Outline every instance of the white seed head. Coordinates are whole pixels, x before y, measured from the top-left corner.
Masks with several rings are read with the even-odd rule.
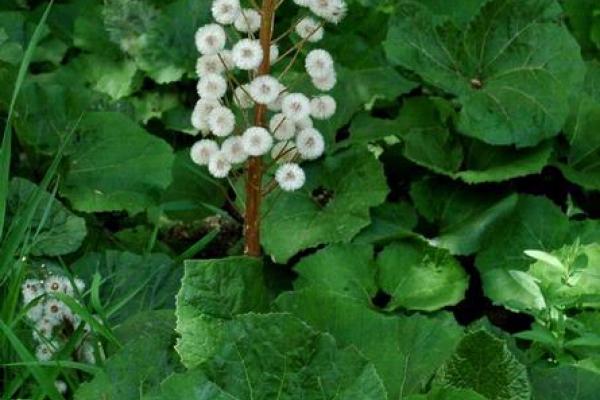
[[[296,138],[296,146],[300,155],[307,160],[313,160],[319,157],[323,154],[325,147],[323,136],[314,128],[308,128],[299,132]]]
[[[245,33],[252,33],[256,32],[260,29],[261,23],[261,16],[255,9],[246,8],[241,10],[236,19],[234,23],[234,27],[239,31]]]
[[[269,122],[269,129],[272,133],[275,139],[280,140],[287,140],[291,139],[295,136],[296,132],[296,124],[291,120],[285,117],[285,114],[279,113],[272,116]]]
[[[212,14],[214,19],[219,23],[225,25],[231,24],[235,21],[239,14],[241,10],[239,0],[214,0],[211,9]]]
[[[36,358],[40,361],[46,361],[50,360],[56,351],[58,347],[58,343],[54,342],[51,342],[47,343],[43,343],[37,346],[36,351]]]
[[[203,139],[195,143],[191,148],[190,152],[190,156],[193,162],[199,165],[207,165],[213,155],[219,151],[219,146],[215,141],[207,139]]]
[[[276,44],[272,44],[270,47],[270,65],[272,65],[276,63],[276,62],[279,57],[280,51],[279,53],[279,48]]]
[[[219,102],[215,100],[200,99],[195,103],[194,109],[192,113],[191,120],[192,126],[196,129],[203,131],[208,131],[208,116],[213,109],[220,106]]]
[[[54,275],[49,277],[44,281],[44,288],[47,293],[57,293],[62,292],[63,283],[63,279],[59,276]]]
[[[49,319],[57,321],[61,321],[63,319],[64,311],[66,311],[67,307],[64,303],[56,299],[48,299],[44,304],[44,316]]]
[[[54,328],[56,324],[49,321],[50,320],[42,319],[36,323],[34,327],[33,336],[34,340],[40,342],[44,342],[52,337]]]
[[[208,24],[200,28],[199,28],[195,35],[195,40],[196,46],[199,52],[204,55],[215,54],[221,51],[225,46],[227,37],[223,28],[217,24]]]
[[[77,290],[79,293],[83,293],[85,290],[86,286],[85,281],[79,278],[75,278],[74,280],[75,286]]]
[[[313,13],[329,22],[337,24],[344,18],[347,12],[347,6],[344,0],[309,0],[308,6]]]
[[[255,103],[249,93],[250,91],[250,84],[245,84],[235,89],[233,98],[235,103],[239,108],[246,109],[254,107]]]
[[[263,75],[256,78],[250,83],[250,94],[256,103],[261,104],[268,104],[275,101],[278,97],[281,90],[282,86],[277,79],[271,76],[267,75]]]
[[[270,133],[265,129],[261,127],[252,127],[247,129],[244,133],[242,137],[243,141],[244,149],[248,155],[253,156],[261,156],[267,153],[271,148],[273,143],[273,139]]]
[[[208,169],[211,175],[216,178],[225,178],[229,173],[231,169],[231,164],[228,160],[224,153],[219,151],[214,154],[211,157],[208,165]]]
[[[201,77],[198,83],[197,88],[198,94],[202,99],[213,100],[217,100],[223,97],[227,90],[227,82],[223,76],[216,74],[208,74]]]
[[[37,297],[45,293],[44,286],[40,280],[34,279],[28,279],[22,284],[21,289],[24,304],[28,304]]]
[[[311,79],[314,86],[321,91],[327,92],[328,91],[332,90],[335,86],[337,82],[337,77],[335,71],[332,71],[330,74],[324,77],[320,78],[313,78]]]
[[[282,103],[282,113],[289,119],[293,121],[298,121],[310,115],[310,102],[308,98],[304,95],[300,93],[293,93],[285,96]]]
[[[322,49],[316,49],[309,52],[305,60],[305,67],[307,72],[311,78],[324,78],[330,75],[334,71],[334,64],[333,59],[330,54],[326,51]]]
[[[30,320],[35,321],[40,321],[44,316],[45,306],[44,308],[44,303],[39,303],[27,310],[27,316]]]
[[[307,116],[307,117],[295,122],[297,132],[308,128],[313,128],[314,124],[310,116]]]
[[[280,166],[276,171],[275,178],[281,189],[288,192],[297,190],[301,188],[304,184],[306,179],[304,171],[300,168],[298,164],[292,163],[287,163]]]
[[[223,153],[228,161],[233,164],[237,164],[245,162],[249,156],[245,153],[243,141],[241,136],[231,136],[225,140],[222,144],[221,148]]]
[[[263,58],[263,52],[259,42],[257,40],[247,39],[242,39],[234,45],[232,52],[232,56],[235,66],[243,70],[252,70],[259,67]]]
[[[336,102],[333,97],[326,95],[322,96],[316,97],[311,100],[311,116],[316,119],[321,120],[326,120],[330,118],[335,114],[336,108]]]
[[[275,159],[277,163],[283,163],[292,162],[298,154],[296,147],[294,142],[290,140],[286,141],[281,141],[275,144],[271,152],[271,156],[274,161]]]
[[[68,388],[66,383],[64,381],[60,380],[56,380],[54,383],[55,387],[59,393],[64,394],[62,395],[66,394]]]
[[[215,136],[224,137],[230,135],[233,131],[235,127],[235,115],[228,107],[220,106],[213,109],[208,116],[208,124],[211,131]]]
[[[87,341],[85,342],[84,342],[79,351],[79,358],[83,361],[89,364],[94,364],[96,363],[96,359],[95,350],[93,345]]]
[[[309,42],[317,42],[323,39],[324,34],[324,30],[320,23],[314,19],[310,17],[304,17],[297,25],[295,30],[298,35],[303,39]]]
[[[225,67],[221,61],[218,54],[212,54],[210,55],[204,55],[198,58],[196,65],[196,71],[198,78],[209,74],[221,74],[225,71]]]
[[[296,5],[303,7],[307,7],[310,3],[311,0],[293,0]]]

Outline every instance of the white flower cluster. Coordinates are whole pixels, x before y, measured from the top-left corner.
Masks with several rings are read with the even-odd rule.
[[[86,323],[63,302],[58,299],[56,294],[60,293],[74,298],[76,293],[81,294],[85,289],[85,282],[80,279],[74,279],[73,283],[66,277],[52,275],[43,280],[29,279],[24,282],[21,289],[24,305],[27,310],[27,318],[32,322],[33,338],[37,345],[35,354],[38,360],[47,361],[60,351],[71,335],[83,324],[84,337],[76,348],[76,356],[78,361],[86,362],[92,364],[96,362],[95,349],[90,332],[90,326]],[[63,384],[58,380],[55,385],[61,390]]]
[[[281,81],[289,68],[281,68],[284,72],[278,77],[258,74],[258,69],[268,55],[272,69],[287,57],[280,57],[278,45],[272,44],[267,55],[255,35],[261,28],[261,14],[258,10],[242,7],[239,0],[213,0],[211,8],[214,22],[199,28],[195,36],[196,47],[200,54],[196,66],[198,77],[197,90],[199,97],[191,116],[192,126],[204,136],[191,147],[191,158],[195,163],[207,167],[211,175],[218,178],[226,178],[237,164],[242,164],[250,157],[261,157],[268,154],[279,166],[274,175],[277,183],[284,191],[293,191],[302,187],[305,181],[305,174],[299,164],[302,160],[313,160],[319,158],[325,150],[325,139],[314,125],[313,120],[327,120],[336,113],[336,102],[333,97],[325,94],[311,96],[295,91]],[[324,23],[339,23],[345,15],[347,10],[344,0],[293,0],[298,6],[307,8],[314,15],[301,17],[290,30],[300,37],[285,54],[294,64],[305,44],[318,42],[325,36]],[[333,89],[337,81],[333,58],[325,49],[314,49],[308,53],[304,61],[304,68],[317,91],[327,92]],[[253,126],[246,111],[259,105],[265,107],[269,114],[266,126]],[[228,48],[228,40],[245,35]],[[242,82],[243,77],[249,77],[249,82]]]

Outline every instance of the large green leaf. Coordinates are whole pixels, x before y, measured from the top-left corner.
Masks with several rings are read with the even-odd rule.
[[[262,264],[258,259],[243,257],[233,257],[217,260],[187,261],[185,265],[185,272],[177,299],[177,331],[181,336],[178,341],[176,348],[184,364],[189,368],[196,367],[208,359],[219,346],[223,338],[223,324],[235,315],[252,311],[262,311],[266,309],[267,301],[267,293],[263,276]]]
[[[67,254],[76,251],[80,246],[87,233],[85,220],[75,215],[64,206],[55,198],[51,194],[44,192],[40,201],[40,205],[36,211],[31,222],[33,230],[29,244],[31,254],[35,256],[55,256]],[[8,225],[20,208],[30,201],[40,188],[29,181],[21,178],[13,178],[10,185],[7,202]]]
[[[430,179],[432,178],[414,182],[411,187],[410,194],[418,211],[424,218],[438,227],[438,234],[431,240],[435,245],[449,250],[452,254],[463,255],[471,254],[479,250],[485,233],[506,216],[512,212],[516,205],[518,199],[516,195],[504,196],[499,196],[438,179]]]
[[[497,268],[482,273],[483,289],[485,293],[494,303],[503,305],[508,308],[519,311],[538,311],[546,308],[547,304],[541,289],[535,279],[530,275],[522,271]]]
[[[517,0],[491,0],[465,29],[458,28],[452,21],[436,18],[426,6],[404,0],[397,6],[395,16],[390,21],[390,28],[385,47],[390,60],[417,73],[428,83],[456,96],[462,107],[458,127],[461,132],[491,144],[502,145],[514,144],[520,147],[531,146],[558,134],[568,114],[568,96],[581,82],[584,65],[579,54],[579,47],[565,28],[557,22],[561,9],[555,0],[537,0],[525,2]]]
[[[377,292],[376,277],[376,266],[373,260],[373,247],[366,245],[333,245],[301,260],[294,268],[298,276],[293,286],[298,290],[309,287],[324,290],[328,290],[351,297],[369,304]]]
[[[487,400],[487,399],[473,391],[468,389],[444,388],[436,387],[432,391],[425,395],[417,395],[406,397],[405,400]]]
[[[110,314],[112,320],[119,322],[139,312],[148,310],[174,307],[174,296],[178,289],[182,271],[173,268],[171,257],[159,253],[142,256],[128,252],[108,250],[102,253],[91,252],[86,254],[72,265],[73,273],[86,281],[89,285],[97,273],[103,280],[100,289],[100,297],[104,307]]]
[[[365,228],[354,238],[353,243],[379,244],[407,237],[413,236],[412,229],[417,225],[417,217],[413,208],[407,202],[395,203],[386,202],[377,207],[371,209],[371,224]]]
[[[73,397],[77,400],[95,400],[102,399],[139,400],[142,395],[157,386],[164,379],[176,369],[178,363],[173,356],[172,347],[174,340],[173,327],[175,322],[173,316],[160,312],[155,315],[153,320],[145,324],[142,332],[136,332],[139,336],[129,342],[119,351],[107,359],[104,368],[99,371],[90,382],[83,383]]]
[[[479,330],[466,335],[459,344],[453,357],[439,370],[435,381],[437,385],[467,389],[471,389],[491,400],[529,400],[531,396],[531,389],[526,368],[512,355],[504,342],[483,330]]]
[[[376,257],[379,270],[378,281],[381,288],[392,296],[387,308],[393,310],[399,308],[411,310],[434,311],[450,305],[454,305],[463,299],[468,285],[468,277],[460,264],[447,251],[433,248],[425,244],[408,242],[400,242],[387,247]]]
[[[367,400],[383,400],[387,398],[384,387],[373,366],[367,361],[353,348],[342,350],[337,349],[335,340],[331,335],[317,332],[300,320],[288,314],[249,314],[238,316],[224,326],[224,340],[212,359],[202,366],[209,380],[217,387],[229,395],[228,398],[244,400],[277,398],[294,400],[320,398],[324,399]]]
[[[401,398],[407,395],[421,392],[437,369],[452,353],[462,334],[462,330],[449,315],[441,314],[431,318],[418,315],[408,316],[389,316],[379,313],[348,297],[321,290],[308,289],[301,291],[282,294],[276,301],[276,306],[283,311],[288,311],[303,319],[316,328],[331,333],[340,345],[354,345],[374,364],[388,391],[388,398]]]
[[[588,189],[600,190],[600,89],[594,85],[600,75],[600,63],[589,63],[586,84],[586,92],[581,95],[565,128],[565,133],[570,145],[565,163],[560,164],[561,170],[569,180]]]
[[[161,193],[171,182],[171,167],[174,160],[173,151],[167,143],[151,135],[122,114],[97,112],[88,114],[80,122],[81,139],[74,147],[72,155],[68,159],[68,170],[61,187],[61,193],[68,198],[76,209],[89,212],[125,210],[131,213],[137,213],[147,207],[157,203]]]
[[[387,195],[388,190],[380,163],[373,155],[365,150],[348,150],[326,158],[320,163],[310,165],[307,169],[307,184],[298,192],[282,194],[275,193],[266,198],[263,208],[265,214],[261,229],[263,246],[276,262],[285,262],[300,250],[326,243],[348,242],[363,228],[370,223],[369,209],[382,203]]]
[[[600,391],[600,374],[592,371],[574,366],[565,365],[555,368],[535,368],[532,370],[533,400],[596,400]]]

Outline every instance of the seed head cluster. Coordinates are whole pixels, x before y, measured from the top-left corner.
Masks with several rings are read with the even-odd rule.
[[[214,178],[224,178],[243,169],[243,164],[251,157],[265,157],[267,166],[276,166],[272,174],[279,187],[285,191],[298,190],[304,185],[306,178],[300,162],[318,159],[325,152],[325,141],[315,121],[323,121],[334,117],[337,107],[335,99],[327,93],[332,90],[337,82],[334,60],[328,51],[321,48],[309,48],[324,39],[326,23],[338,24],[346,14],[347,8],[345,0],[293,0],[299,8],[299,16],[290,28],[278,26],[275,18],[272,38],[280,38],[264,48],[258,37],[262,22],[261,10],[241,6],[240,0],[213,0],[211,7],[213,22],[199,28],[194,38],[199,57],[196,64],[198,100],[191,115],[191,124],[203,137],[192,146],[190,156],[195,163],[206,167]],[[256,121],[252,109],[262,107],[266,120]],[[268,56],[271,74],[259,73],[259,69]],[[299,81],[312,82],[312,88],[298,87]],[[287,34],[296,36],[287,40],[289,48],[285,48]],[[301,79],[303,73],[309,79]]]

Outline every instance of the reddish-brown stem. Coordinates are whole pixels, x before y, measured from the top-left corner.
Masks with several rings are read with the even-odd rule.
[[[262,185],[263,167],[261,157],[251,157],[248,162],[247,178],[246,185],[246,205],[244,226],[245,248],[245,254],[254,257],[259,257],[261,254],[260,241],[260,209],[262,193]],[[260,43],[263,51],[263,59],[257,73],[257,76],[270,74],[270,48],[272,37],[274,15],[277,4],[277,0],[263,0],[261,10],[261,26],[259,36]],[[257,104],[255,107],[255,125],[264,127],[266,123],[266,114],[267,110],[266,105]]]

